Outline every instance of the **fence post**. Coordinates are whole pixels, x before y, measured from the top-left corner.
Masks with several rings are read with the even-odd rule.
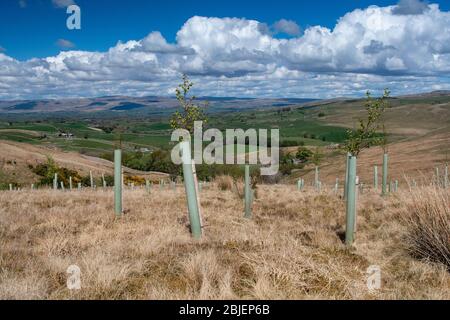
[[[356,200],[355,196],[356,190],[356,157],[352,155],[349,160],[347,187],[346,215],[346,228],[345,241],[346,245],[351,246],[354,240],[355,217],[356,209]]]
[[[375,165],[374,168],[374,181],[373,179],[374,186],[374,190],[378,191],[378,166]]]
[[[388,155],[386,152],[383,156],[383,160],[382,179],[382,194],[383,196],[387,194],[388,168]]]
[[[250,167],[249,165],[245,165],[245,170],[244,189],[244,193],[245,209],[245,213],[244,217],[247,218],[251,218],[252,215],[251,210],[251,199],[250,180]]]
[[[201,223],[197,199],[197,195],[193,173],[191,152],[190,145],[190,141],[184,141],[180,143],[180,148],[182,153],[183,173],[185,189],[187,201],[190,222],[191,232],[194,238],[200,239],[202,235]]]
[[[122,202],[122,185],[123,181],[122,172],[122,157],[121,150],[115,150],[114,153],[114,194],[115,212],[116,216],[120,217],[123,213]]]

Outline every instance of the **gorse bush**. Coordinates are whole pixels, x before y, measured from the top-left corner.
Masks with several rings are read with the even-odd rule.
[[[434,189],[430,190],[422,190],[419,192],[414,192],[412,196],[412,201],[408,206],[408,211],[406,215],[405,220],[408,231],[406,238],[408,249],[413,257],[426,260],[437,263],[443,263],[450,272],[450,193],[445,190]]]
[[[169,151],[159,149],[155,151],[150,153],[134,152],[123,152],[122,164],[127,167],[133,169],[143,171],[154,171],[167,173],[172,176],[176,176],[181,175],[181,166],[174,164],[171,160],[171,155]],[[108,153],[101,156],[106,160],[113,161],[114,157],[112,153]]]
[[[52,185],[55,174],[58,174],[58,182],[62,181],[65,185],[69,185],[69,178],[71,177],[74,184],[78,183],[83,181],[83,179],[77,171],[68,169],[63,167],[59,167],[53,159],[48,155],[46,163],[41,163],[35,166],[30,168],[32,172],[36,174],[41,177],[38,185]]]

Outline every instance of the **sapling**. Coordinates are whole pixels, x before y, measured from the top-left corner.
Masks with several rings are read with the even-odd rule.
[[[354,221],[356,221],[356,201],[355,192],[357,172],[356,173],[357,159],[358,155],[365,149],[372,147],[383,143],[377,136],[377,132],[382,128],[382,117],[387,107],[389,107],[388,100],[390,93],[386,88],[382,97],[374,99],[368,91],[366,94],[366,98],[365,108],[367,113],[367,117],[358,120],[358,125],[356,129],[347,131],[348,138],[345,144],[345,149],[350,155],[348,166],[347,186],[346,213],[346,245],[352,245],[354,238]]]

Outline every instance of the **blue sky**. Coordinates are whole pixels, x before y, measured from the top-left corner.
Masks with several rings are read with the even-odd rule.
[[[171,95],[181,73],[187,73],[196,81],[199,95],[222,95],[300,97],[360,96],[368,89],[378,91],[387,86],[396,94],[443,89],[449,89],[450,53],[450,1],[396,0],[392,1],[354,0],[277,1],[237,0],[148,1],[142,0],[2,0],[0,7],[0,99],[34,98],[120,94],[141,95],[150,94]],[[81,9],[81,30],[68,30],[66,26],[66,6],[75,2]]]
[[[273,1],[251,0],[196,0],[186,1],[126,0],[77,0],[76,4],[82,9],[82,31],[68,31],[65,23],[68,16],[65,11],[65,7],[59,8],[50,0],[23,0],[25,7],[21,8],[19,0],[1,0],[0,5],[0,21],[2,32],[0,36],[0,45],[7,50],[8,55],[20,60],[55,55],[61,50],[55,44],[58,39],[66,39],[76,44],[76,49],[94,51],[104,51],[113,46],[120,40],[141,39],[152,31],[159,31],[170,42],[174,42],[178,30],[191,16],[224,17],[234,17],[252,19],[270,24],[282,19],[293,20],[303,28],[313,25],[319,25],[333,28],[337,20],[346,13],[358,8],[364,8],[374,4],[381,6],[397,4],[397,1],[346,0],[333,1],[327,0],[281,0]],[[437,1],[442,9],[449,10],[450,1]]]

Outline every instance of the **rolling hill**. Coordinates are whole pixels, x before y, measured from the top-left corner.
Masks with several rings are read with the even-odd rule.
[[[51,156],[59,166],[74,170],[85,176],[87,176],[91,170],[94,176],[108,175],[112,175],[114,166],[112,162],[102,159],[85,155],[75,152],[65,152],[58,149],[32,145],[10,141],[0,140],[0,163],[1,173],[7,177],[2,178],[6,181],[14,181],[21,184],[29,184],[38,181],[38,177],[29,169],[29,165],[33,166],[46,161],[48,156]],[[140,176],[153,181],[159,181],[161,178],[166,180],[170,177],[166,173],[152,172],[144,172],[124,167],[124,174],[132,176]]]

